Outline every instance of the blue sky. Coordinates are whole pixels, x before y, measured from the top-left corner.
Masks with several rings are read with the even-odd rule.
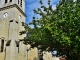
[[[26,7],[25,12],[27,16],[26,19],[26,23],[28,23],[32,21],[32,17],[35,16],[34,11],[33,13],[33,9],[36,9],[40,7],[39,1],[41,0],[26,0],[26,1],[25,5],[26,3],[25,7],[25,9]],[[53,9],[56,9],[56,4],[60,1],[58,0],[51,0],[51,4]],[[47,4],[47,0],[42,0],[44,5],[47,6],[49,6]],[[41,17],[39,16],[37,15],[37,17]]]

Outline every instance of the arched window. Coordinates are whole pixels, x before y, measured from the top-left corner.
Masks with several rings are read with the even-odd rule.
[[[4,48],[4,40],[2,40],[1,43],[1,52],[3,52]]]
[[[7,0],[5,0],[5,3],[7,3]]]

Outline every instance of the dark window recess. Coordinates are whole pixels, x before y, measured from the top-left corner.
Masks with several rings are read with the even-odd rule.
[[[4,48],[4,40],[2,40],[1,43],[1,52],[3,52]]]
[[[7,0],[5,0],[5,3],[7,3]]]
[[[12,2],[12,0],[9,1]]]
[[[17,20],[16,23],[18,24]]]
[[[19,44],[16,44],[16,47],[18,47],[18,54],[19,52]]]
[[[18,41],[14,41],[16,42],[16,47],[18,47],[18,54],[19,52],[19,42]]]
[[[22,8],[22,0],[21,1],[20,5]]]
[[[13,22],[13,20],[8,21],[11,22]]]
[[[18,0],[18,4],[19,4],[19,0]]]
[[[22,22],[22,26],[24,26],[24,22]]]
[[[19,45],[18,47],[18,54],[19,52]]]
[[[10,46],[10,44],[11,40],[9,40],[8,42],[7,40],[6,46]]]

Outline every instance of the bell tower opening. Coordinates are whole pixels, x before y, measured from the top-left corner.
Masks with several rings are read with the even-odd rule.
[[[22,8],[22,0],[21,1],[20,5]]]
[[[3,52],[4,48],[4,40],[2,40],[1,43],[1,52]]]
[[[7,0],[5,0],[5,5],[7,2]]]

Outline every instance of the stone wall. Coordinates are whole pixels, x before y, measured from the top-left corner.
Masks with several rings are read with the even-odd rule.
[[[5,52],[1,52],[3,53],[0,53],[0,60],[5,60]]]

